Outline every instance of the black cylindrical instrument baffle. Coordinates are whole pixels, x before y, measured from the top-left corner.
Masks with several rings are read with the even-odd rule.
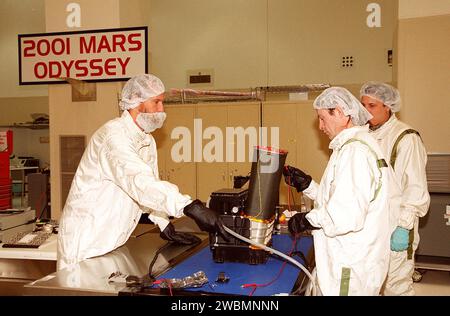
[[[287,151],[282,150],[269,147],[256,146],[255,148],[251,172],[249,187],[249,193],[244,213],[248,216],[260,220],[270,220],[274,218],[279,192],[279,187],[283,169],[287,155]]]

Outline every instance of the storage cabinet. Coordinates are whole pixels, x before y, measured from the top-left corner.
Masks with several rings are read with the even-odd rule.
[[[263,102],[262,107],[262,125],[266,127],[278,127],[280,143],[279,147],[288,151],[286,164],[296,167],[311,175],[316,182],[320,182],[321,177],[329,159],[329,150],[328,148],[329,140],[323,133],[318,130],[317,114],[312,105],[312,100],[294,102],[278,101]],[[288,188],[283,179],[280,185],[280,204],[288,204]],[[293,189],[295,203],[300,204],[300,195]]]
[[[196,148],[196,160],[200,160],[197,164],[197,196],[201,201],[206,201],[212,192],[222,188],[228,187],[229,180],[228,177],[228,165],[225,161],[225,156],[226,140],[219,135],[225,136],[225,130],[228,120],[228,106],[225,104],[221,105],[201,104],[197,108],[197,119],[200,119],[202,129],[201,134],[201,147]]]
[[[163,128],[157,130],[153,133],[158,149],[158,159],[159,175],[161,180],[168,181],[177,185],[181,193],[190,195],[192,198],[196,198],[197,194],[196,181],[196,165],[193,159],[193,153],[177,152],[172,153],[172,149],[175,149],[179,146],[173,146],[182,141],[191,145],[182,147],[181,149],[193,149],[193,135],[194,123],[195,107],[191,105],[169,105],[164,107],[167,115]],[[172,139],[171,135],[173,131],[184,131],[189,130],[191,135],[184,134],[178,138]],[[178,160],[181,155],[191,156],[183,161]]]
[[[252,150],[249,150],[250,137],[246,135],[244,144],[238,142],[235,133],[237,127],[239,133],[245,134],[248,127],[253,129],[251,133],[256,135],[255,146],[257,142],[257,134],[260,123],[260,102],[250,102],[248,103],[210,103],[186,105],[169,104],[165,106],[167,117],[163,127],[152,134],[156,141],[158,149],[158,165],[161,179],[176,184],[179,188],[181,193],[189,195],[193,198],[198,198],[203,201],[207,201],[212,191],[233,186],[233,177],[237,175],[247,175],[250,171]],[[245,148],[242,161],[237,161],[238,146]],[[234,153],[227,161],[227,153]],[[227,126],[230,134],[227,138]],[[179,160],[182,155],[183,161]]]
[[[166,104],[167,119],[163,127],[153,133],[158,147],[158,164],[161,178],[177,185],[181,192],[204,201],[210,197],[211,192],[224,188],[232,188],[234,176],[250,174],[253,149],[260,139],[261,128],[267,131],[267,141],[261,145],[275,146],[289,151],[286,163],[297,167],[309,173],[318,183],[329,159],[329,139],[318,130],[317,115],[310,100],[293,102],[285,101],[257,102],[232,102],[187,104]],[[188,140],[184,140],[185,144],[190,144],[191,153],[176,152],[180,147],[181,137],[171,139],[172,132],[179,130],[181,126],[191,133]],[[280,204],[287,204],[287,185],[281,180],[280,187]],[[189,157],[188,161],[178,162],[173,155],[182,154]],[[273,128],[278,128],[279,141],[273,142]],[[296,203],[300,204],[300,197],[294,189]],[[242,156],[237,156],[240,150]]]
[[[197,188],[198,198],[203,201],[207,200],[212,192],[224,188],[233,188],[233,176],[242,175],[247,175],[251,169],[251,160],[253,153],[253,146],[256,146],[258,142],[258,135],[260,124],[260,102],[239,103],[207,104],[197,104],[197,119],[201,119],[203,131],[202,148],[202,161],[197,163]],[[216,151],[221,149],[221,154]],[[241,157],[237,154],[241,152]],[[217,160],[211,161],[212,158]]]
[[[229,145],[234,147],[235,159],[228,164],[228,181],[229,179],[228,187],[232,188],[234,176],[244,176],[250,173],[251,169],[252,160],[254,153],[254,146],[258,145],[260,137],[261,118],[260,111],[261,106],[259,102],[254,104],[230,104],[228,107],[228,124],[232,127],[242,127],[243,129],[246,136],[241,141],[245,140],[245,144],[241,144],[234,139],[228,140]],[[243,156],[242,154],[243,161],[239,160],[238,154],[239,150],[243,150]],[[249,130],[246,134],[245,130]]]

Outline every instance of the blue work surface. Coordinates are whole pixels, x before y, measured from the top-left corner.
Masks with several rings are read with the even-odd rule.
[[[280,276],[277,278],[285,260],[275,255],[270,256],[265,264],[252,265],[243,263],[236,263],[232,262],[218,263],[214,262],[211,251],[208,246],[174,267],[167,272],[161,275],[158,279],[171,278],[184,278],[193,274],[199,271],[204,271],[210,282],[199,288],[194,288],[184,289],[187,291],[196,291],[207,292],[214,295],[226,294],[239,295],[248,295],[253,291],[253,287],[243,288],[242,285],[247,284],[266,284],[276,279],[271,285],[257,288],[252,296],[268,296],[280,293],[291,293],[294,285],[299,273],[301,272],[300,268],[289,262],[285,266]],[[286,254],[292,251],[293,243],[293,238],[289,235],[273,235],[272,247],[277,250]],[[307,257],[309,252],[312,248],[312,237],[301,237],[297,242],[297,251],[301,251]],[[224,272],[229,279],[228,283],[217,283],[216,280],[220,272]],[[305,262],[298,256],[293,256],[294,259],[305,265]]]

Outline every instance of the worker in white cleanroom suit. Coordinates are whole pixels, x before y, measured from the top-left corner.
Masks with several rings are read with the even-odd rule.
[[[389,219],[388,190],[388,168],[380,149],[374,138],[369,135],[368,126],[364,124],[371,118],[370,114],[348,90],[338,87],[325,89],[315,100],[313,105],[317,112],[319,120],[319,127],[331,140],[329,147],[333,151],[319,186],[309,175],[296,168],[287,165],[284,170],[285,182],[315,201],[314,207],[309,213],[297,213],[288,222],[289,231],[294,235],[312,229],[314,244],[318,286],[322,295],[378,295],[387,274],[389,261],[389,241],[391,230]]]
[[[162,126],[166,116],[163,105],[165,87],[160,79],[152,75],[146,74],[133,77],[125,85],[122,91],[120,105],[123,112],[121,116],[106,123],[93,134],[77,168],[60,221],[58,244],[58,269],[62,269],[88,258],[105,254],[124,244],[136,227],[143,212],[149,213],[149,218],[159,226],[163,239],[184,244],[198,243],[199,238],[193,235],[176,231],[169,220],[169,216],[180,217],[184,214],[194,219],[201,230],[219,233],[226,236],[220,219],[216,213],[203,205],[199,200],[192,201],[191,197],[180,193],[177,186],[159,179],[156,144],[151,132]]]
[[[426,170],[427,154],[419,133],[406,124],[397,119],[395,113],[399,111],[401,106],[401,99],[399,91],[392,86],[381,82],[372,81],[365,84],[361,87],[360,94],[361,101],[367,110],[372,114],[373,118],[369,121],[370,133],[378,142],[384,155],[388,158],[389,165],[393,168],[396,181],[400,187],[401,195],[401,203],[396,211],[398,219],[395,229],[391,237],[391,260],[387,279],[382,291],[383,295],[414,295],[413,283],[414,261],[414,255],[419,243],[418,225],[420,217],[426,216],[429,207],[430,199],[427,187]]]

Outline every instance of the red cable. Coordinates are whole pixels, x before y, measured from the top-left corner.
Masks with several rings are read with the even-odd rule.
[[[287,261],[284,261],[284,262],[278,273],[278,275],[271,281],[265,284],[255,284],[257,283],[246,284],[242,285],[242,288],[246,288],[251,287],[253,288],[249,295],[250,296],[252,296],[258,287],[265,287],[270,285],[277,281],[281,275],[287,263]],[[288,255],[290,256],[295,249],[296,249],[297,237],[295,237],[293,241],[291,250],[290,250]]]
[[[163,282],[166,282],[167,285],[170,293],[170,296],[173,296],[172,289],[172,287],[169,279],[162,279],[158,280],[155,280],[153,283],[153,285],[159,285]]]
[[[287,188],[288,192],[288,209],[290,213],[291,211],[291,205],[290,207],[291,201],[290,203],[291,196],[290,181],[290,176],[287,177],[288,179],[289,184]]]
[[[287,261],[285,261],[280,269],[280,270],[277,276],[271,281],[265,284],[258,284],[254,283],[250,284],[245,284],[241,286],[244,288],[251,287],[253,288],[249,295],[250,296],[252,296],[258,287],[265,287],[270,285],[274,283],[281,275],[287,263]],[[288,182],[288,208],[289,212],[291,212],[290,201],[291,195],[292,193],[290,189],[290,176],[287,176]],[[296,247],[297,237],[296,235],[293,241],[292,249],[290,250],[289,255],[294,251]]]

